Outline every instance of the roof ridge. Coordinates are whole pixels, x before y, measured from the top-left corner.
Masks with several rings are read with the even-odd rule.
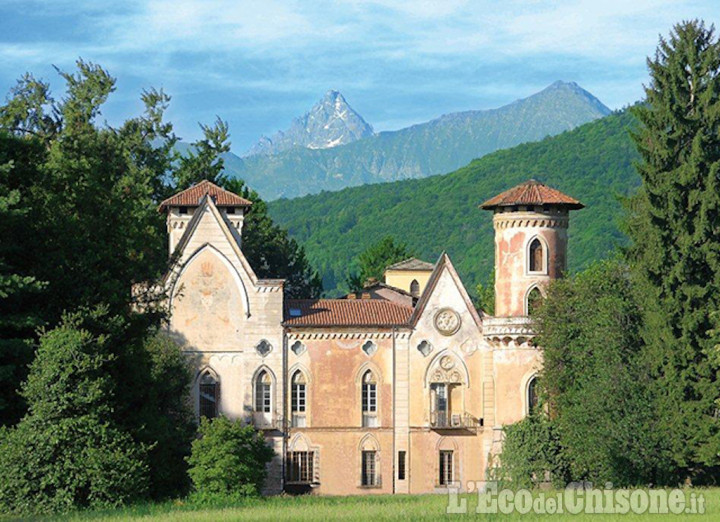
[[[158,211],[163,212],[168,206],[199,206],[202,196],[209,195],[214,198],[216,206],[250,207],[252,202],[241,196],[218,185],[207,179],[204,179],[191,186],[163,200],[158,207]]]

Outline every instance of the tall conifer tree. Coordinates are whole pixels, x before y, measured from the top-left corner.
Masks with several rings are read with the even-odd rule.
[[[633,137],[642,159],[637,166],[643,185],[632,203],[628,229],[633,241],[629,256],[647,288],[644,333],[648,357],[653,367],[656,387],[658,423],[666,434],[669,456],[678,472],[677,479],[703,480],[719,463],[720,431],[718,366],[712,353],[712,312],[720,307],[720,45],[712,27],[707,28],[700,20],[676,24],[668,39],[661,38],[655,56],[647,61],[652,79],[646,89],[647,102],[633,109],[642,126]]]

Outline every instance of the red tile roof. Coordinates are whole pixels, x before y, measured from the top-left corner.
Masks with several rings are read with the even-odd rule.
[[[505,206],[528,205],[553,205],[562,206],[569,209],[580,209],[585,206],[577,200],[565,194],[542,183],[531,179],[492,198],[483,203],[480,207],[484,209],[492,209]]]
[[[162,202],[159,207],[159,211],[164,211],[167,207],[182,206],[199,206],[201,200],[203,196],[208,195],[212,197],[216,206],[223,207],[248,207],[252,205],[252,202],[220,187],[207,180],[204,180],[185,190],[178,193]]]
[[[357,300],[339,299],[321,299],[317,300],[286,300],[285,305],[285,326],[331,327],[356,326],[399,326],[407,323],[413,311],[411,307],[400,305],[389,301],[374,299],[361,299]]]

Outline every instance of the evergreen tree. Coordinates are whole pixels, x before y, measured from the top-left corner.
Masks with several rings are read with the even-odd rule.
[[[229,179],[224,182],[225,188],[253,202],[244,221],[243,230],[243,252],[259,278],[285,278],[284,292],[287,298],[318,298],[322,292],[322,283],[318,272],[312,268],[306,256],[304,248],[298,245],[294,239],[290,238],[287,231],[275,224],[269,215],[266,204],[257,193],[248,188],[241,180]]]
[[[647,359],[652,366],[657,402],[657,421],[670,445],[679,480],[688,478],[700,481],[720,463],[718,451],[720,440],[718,364],[710,354],[714,345],[709,333],[713,326],[711,314],[720,307],[720,133],[720,44],[713,30],[697,20],[676,25],[667,39],[661,38],[656,54],[648,62],[652,82],[646,88],[647,102],[632,110],[642,126],[633,136],[642,159],[636,167],[642,179],[642,188],[630,204],[632,212],[627,228],[633,241],[629,256],[646,289],[644,328]]]
[[[16,513],[40,513],[64,511],[80,507],[105,507],[116,506],[144,495],[147,489],[146,448],[136,442],[119,428],[113,417],[115,384],[111,376],[114,357],[108,345],[122,326],[122,320],[108,317],[103,311],[78,313],[66,317],[61,325],[43,335],[22,394],[29,404],[29,412],[16,427],[5,430],[0,444],[0,510]],[[94,333],[90,330],[105,330]]]
[[[34,301],[42,291],[45,285],[30,274],[21,261],[23,248],[29,243],[25,230],[27,222],[32,217],[21,196],[22,183],[15,183],[14,179],[22,179],[27,172],[23,168],[23,160],[37,159],[38,153],[37,147],[28,146],[20,139],[0,132],[0,238],[0,333],[0,421],[0,425],[10,425],[16,423],[24,413],[24,401],[17,395],[17,391],[27,375],[27,367],[33,356],[34,329],[42,324],[42,318],[34,311]],[[15,172],[17,164],[20,172]]]
[[[388,266],[413,256],[411,252],[404,243],[396,243],[395,239],[390,236],[386,236],[378,242],[370,246],[358,256],[356,262],[360,269],[348,278],[347,284],[351,290],[356,292],[361,290],[368,280],[373,279],[382,280],[385,270]]]

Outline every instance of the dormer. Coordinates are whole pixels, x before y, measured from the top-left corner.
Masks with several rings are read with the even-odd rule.
[[[211,198],[214,204],[230,224],[234,234],[239,242],[242,236],[242,229],[245,213],[252,204],[250,201],[220,187],[207,180],[203,180],[189,188],[178,193],[162,202],[158,210],[167,214],[167,228],[169,244],[169,254],[172,255],[194,214],[205,196]]]

